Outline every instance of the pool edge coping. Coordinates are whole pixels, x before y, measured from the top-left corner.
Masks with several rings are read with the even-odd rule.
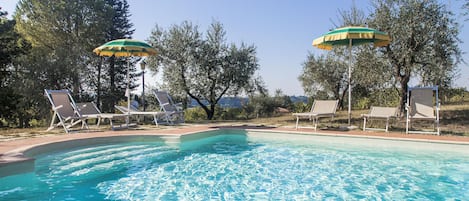
[[[20,146],[0,154],[0,178],[17,174],[33,171],[35,158],[27,156],[27,153],[35,149],[39,149],[54,145],[58,146],[64,144],[79,141],[85,142],[98,139],[112,139],[130,137],[128,138],[147,137],[174,137],[180,139],[181,136],[194,134],[216,130],[221,130],[218,128],[208,128],[201,130],[181,132],[177,134],[169,132],[165,133],[153,133],[140,132],[114,133],[101,135],[101,133],[95,134],[86,133],[68,134],[57,136],[46,136],[40,140],[53,139],[50,141]],[[79,148],[80,145],[74,146]]]
[[[347,137],[352,138],[375,139],[385,140],[406,141],[412,142],[431,143],[449,144],[460,145],[469,145],[469,142],[464,141],[442,140],[429,139],[409,138],[400,137],[384,136],[363,135],[357,134],[349,134],[351,133],[345,134],[332,133],[316,132],[294,131],[274,130],[264,129],[266,130],[260,129],[245,129],[243,130],[254,132],[261,132],[284,133],[288,133],[306,135],[322,136],[335,137]]]

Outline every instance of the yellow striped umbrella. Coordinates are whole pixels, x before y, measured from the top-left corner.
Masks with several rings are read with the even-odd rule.
[[[313,46],[322,49],[327,50],[331,50],[335,46],[352,46],[372,43],[376,47],[386,46],[391,42],[390,38],[388,34],[371,28],[354,26],[339,28],[329,32],[313,41]]]
[[[148,44],[144,42],[136,40],[130,39],[119,39],[110,41],[94,49],[93,52],[101,56],[114,56],[118,57],[143,56],[147,56],[154,55],[157,53],[155,49]]]
[[[141,41],[130,39],[118,39],[116,40],[110,41],[94,49],[93,52],[100,56],[130,57],[135,56],[141,57],[144,56],[156,55],[157,51],[153,47],[146,43]],[[130,74],[129,76],[130,68],[130,63],[128,63],[127,76],[127,86],[126,93],[128,105],[128,114],[130,117]],[[129,117],[127,117],[127,125],[129,122]]]
[[[318,38],[313,40],[313,44],[312,45],[318,48],[326,50],[331,50],[335,46],[348,46],[349,50],[349,58],[348,81],[348,124],[351,125],[351,77],[352,55],[352,46],[364,44],[368,44],[372,43],[376,47],[387,46],[391,40],[388,34],[371,28],[355,26],[347,26],[349,27],[344,27],[333,30]]]

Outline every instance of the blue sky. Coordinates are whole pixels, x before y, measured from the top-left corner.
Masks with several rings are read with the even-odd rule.
[[[310,51],[316,54],[326,53],[322,50],[318,50],[311,45],[313,39],[320,36],[334,27],[333,22],[338,23],[338,10],[350,10],[354,1],[350,0],[329,0],[325,1],[297,0],[190,0],[128,0],[132,16],[131,20],[136,30],[133,38],[141,40],[147,40],[156,24],[166,29],[173,24],[179,24],[186,19],[200,26],[200,31],[205,31],[213,20],[221,22],[224,26],[227,33],[227,42],[254,44],[257,48],[257,55],[259,59],[260,69],[258,73],[264,80],[271,94],[277,89],[281,89],[286,95],[303,95],[304,93],[300,83],[297,78],[301,74],[302,65]],[[460,37],[463,42],[460,46],[464,53],[469,51],[467,43],[469,39],[469,30],[464,26],[464,19],[461,15],[456,16],[461,25]],[[469,88],[469,70],[466,64],[460,64],[461,75],[455,82],[456,86]],[[12,14],[17,0],[0,0],[0,7]],[[366,13],[371,10],[370,0],[356,0],[355,5]],[[462,1],[447,0],[442,2],[450,6],[452,12],[459,13]],[[147,86],[155,86],[159,80],[157,75],[150,78],[146,77],[145,82]],[[462,58],[468,58],[465,53]]]

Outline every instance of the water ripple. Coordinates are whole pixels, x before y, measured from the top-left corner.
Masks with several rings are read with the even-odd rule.
[[[315,142],[311,139],[299,143],[291,139],[286,140],[272,139],[265,137],[257,139],[239,135],[227,135],[185,142],[179,147],[145,142],[100,146],[49,155],[37,160],[37,169],[35,174],[0,179],[0,200],[78,200],[82,199],[97,200],[107,199],[112,200],[469,200],[469,161],[467,155],[449,154],[445,152],[419,152],[396,149],[389,145],[382,148],[356,144]],[[24,185],[17,185],[17,181],[22,181]]]

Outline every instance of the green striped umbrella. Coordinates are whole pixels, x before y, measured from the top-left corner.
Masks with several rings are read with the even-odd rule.
[[[128,39],[119,39],[110,41],[94,49],[93,51],[100,56],[114,56],[118,57],[143,56],[147,56],[154,55],[157,53],[155,49],[148,44],[144,42],[136,40]]]
[[[141,41],[130,39],[116,39],[118,40],[113,40],[106,43],[94,49],[93,52],[100,56],[130,57],[135,56],[141,57],[144,56],[156,55],[157,51],[153,47],[146,43]],[[128,104],[128,112],[130,116],[130,74],[129,76],[130,68],[130,63],[128,63],[127,76],[127,86],[126,93]],[[127,117],[127,123],[129,123],[129,119]]]
[[[349,58],[348,81],[348,124],[351,125],[351,82],[352,50],[352,46],[364,44],[374,44],[375,47],[387,46],[391,40],[388,34],[371,28],[354,26],[350,26],[348,27],[344,27],[333,30],[318,38],[313,41],[313,46],[322,49],[327,50],[331,50],[335,46],[348,46],[349,50]]]

